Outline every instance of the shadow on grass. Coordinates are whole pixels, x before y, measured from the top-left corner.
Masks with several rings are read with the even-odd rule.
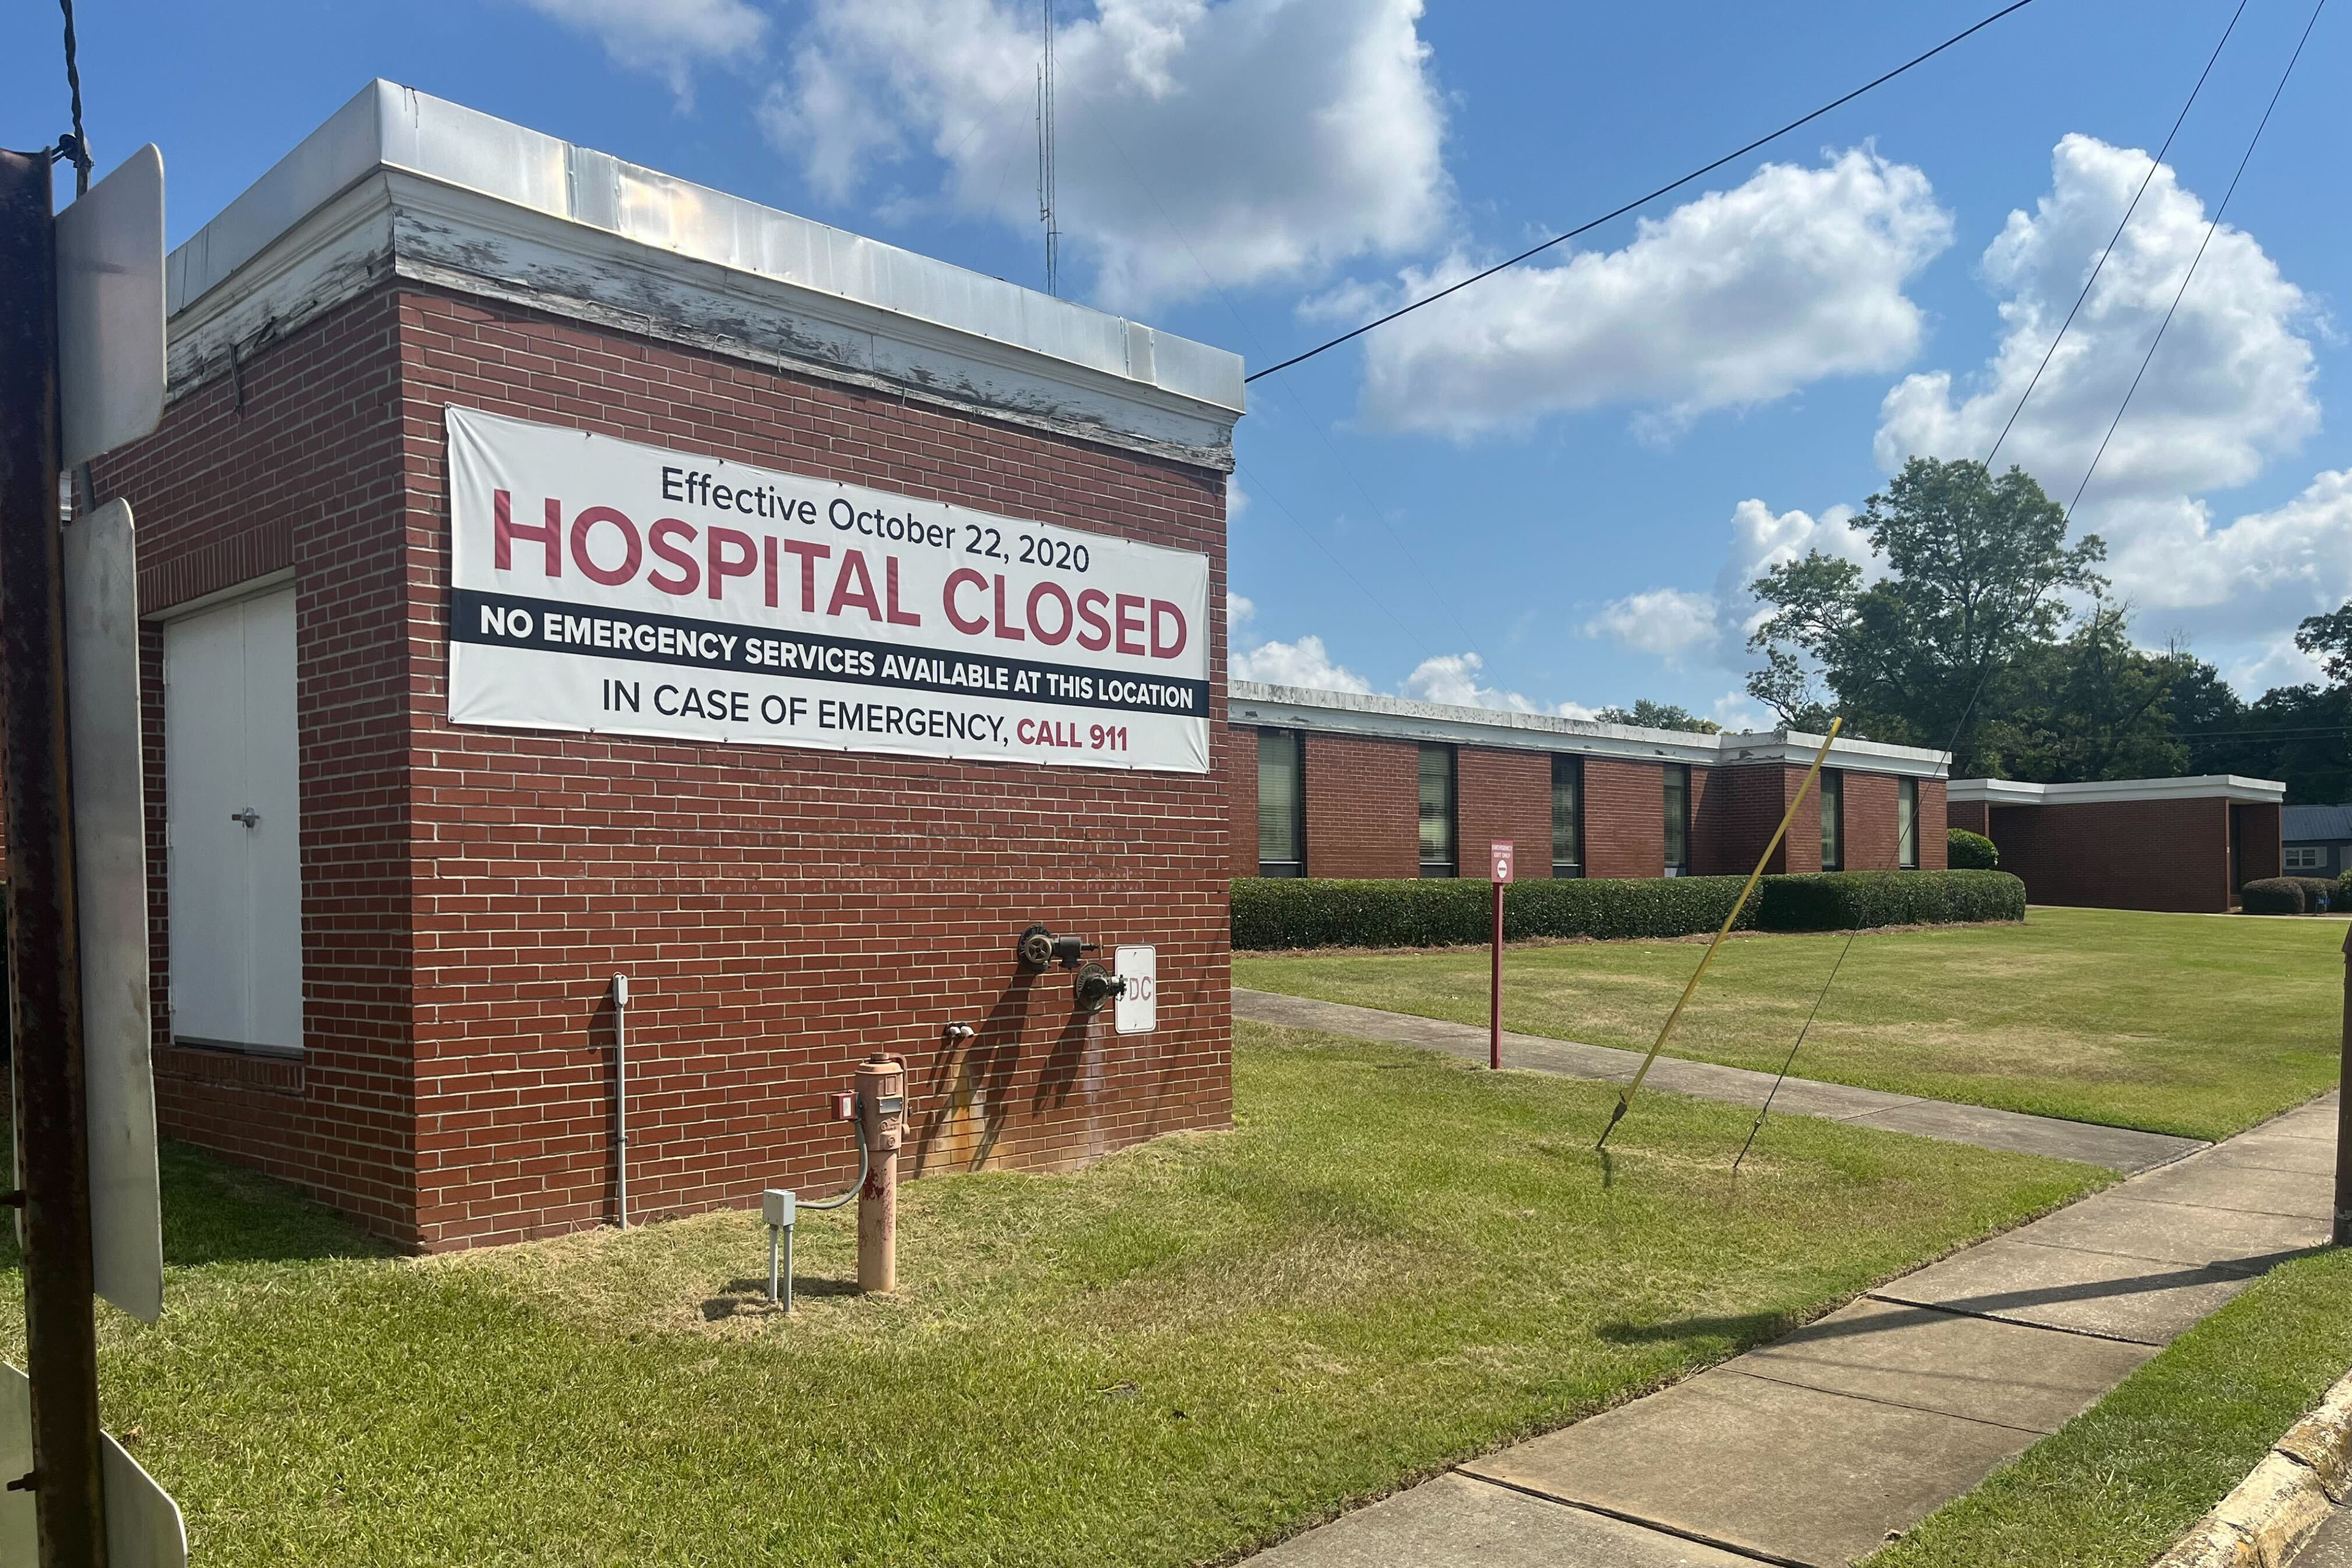
[[[728,1294],[706,1300],[700,1308],[705,1321],[715,1321],[740,1314],[765,1314],[772,1311],[766,1299],[767,1279],[763,1276],[756,1279],[739,1279],[728,1282]],[[793,1282],[793,1299],[847,1297],[861,1293],[856,1281],[794,1276]]]
[[[1596,1338],[1619,1346],[1695,1341],[1721,1341],[1746,1347],[1780,1337],[1796,1325],[1790,1316],[1782,1310],[1766,1310],[1738,1315],[1694,1317],[1653,1323],[1610,1323],[1596,1329]]]
[[[289,1185],[258,1173],[233,1166],[195,1147],[165,1138],[158,1146],[163,1262],[170,1267],[391,1257],[396,1251]],[[0,1268],[20,1268],[23,1258],[14,1226],[0,1224]],[[13,1159],[13,1128],[0,1127],[0,1157]]]

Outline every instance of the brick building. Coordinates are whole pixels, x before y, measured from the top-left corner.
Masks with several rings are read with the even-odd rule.
[[[170,258],[170,405],[156,435],[96,465],[95,491],[136,509],[146,641],[157,1089],[164,1129],[295,1182],[404,1246],[428,1251],[555,1233],[610,1219],[615,1171],[613,976],[629,976],[631,1206],[647,1215],[749,1202],[768,1184],[825,1188],[855,1173],[855,1149],[823,1104],[869,1051],[904,1055],[914,1096],[912,1168],[1066,1167],[1158,1132],[1230,1120],[1223,500],[1243,388],[1234,356],[698,187],[384,83],[373,83]],[[1100,942],[1157,945],[1158,1026],[1128,1036],[1075,1006],[1069,975],[1018,968],[1015,935],[1033,921]]]
[[[1482,875],[1490,841],[1513,842],[1518,876],[1646,877],[1750,872],[1802,783],[1822,739],[1790,732],[1706,735],[1234,681],[1229,691],[1233,875],[1357,878]],[[1947,861],[1945,756],[1941,752],[1841,740],[1832,747],[1818,805],[1804,805],[1768,870],[1942,868]]]
[[[2000,852],[2001,867],[2024,879],[2029,899],[2037,903],[2183,911],[2226,912],[2237,903],[2237,891],[2247,880],[2281,875],[2283,784],[2232,775],[2200,776],[2052,784],[1979,779],[1955,781],[1950,787],[1950,825],[1990,837]]]

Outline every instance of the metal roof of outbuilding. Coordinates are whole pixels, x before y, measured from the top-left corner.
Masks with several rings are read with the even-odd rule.
[[[2290,843],[2352,841],[2352,805],[2285,805],[2282,815],[2282,838]]]

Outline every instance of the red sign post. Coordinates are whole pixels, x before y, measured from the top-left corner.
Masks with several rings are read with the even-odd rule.
[[[1510,841],[1494,841],[1489,845],[1492,890],[1492,953],[1490,995],[1490,1068],[1498,1070],[1501,1064],[1500,993],[1501,989],[1505,889],[1514,879],[1514,844]]]

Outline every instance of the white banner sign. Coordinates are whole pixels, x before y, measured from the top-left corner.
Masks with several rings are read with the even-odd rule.
[[[1208,559],[1202,555],[451,407],[446,412],[452,497],[453,577],[449,716],[451,722],[1070,765],[1206,773],[1208,761]]]

